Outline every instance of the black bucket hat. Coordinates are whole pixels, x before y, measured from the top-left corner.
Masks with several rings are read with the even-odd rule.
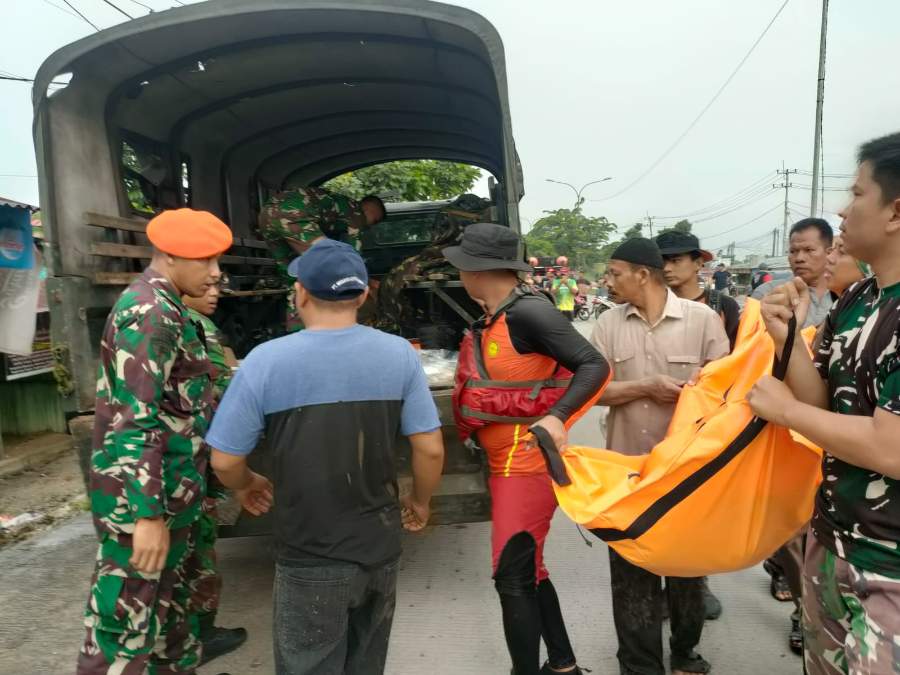
[[[663,256],[681,255],[687,253],[698,252],[701,256],[705,263],[715,259],[712,253],[701,248],[699,240],[695,235],[676,231],[669,231],[660,234],[655,239],[660,251]]]
[[[520,257],[520,237],[508,227],[492,223],[475,223],[465,228],[460,245],[446,248],[442,251],[445,258],[456,268],[463,271],[511,270],[528,272],[532,271],[532,267]]]

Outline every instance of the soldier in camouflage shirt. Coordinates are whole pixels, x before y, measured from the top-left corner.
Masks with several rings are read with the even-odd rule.
[[[227,496],[227,492],[212,470],[207,469],[207,491],[198,521],[198,533],[196,545],[197,573],[190,581],[191,601],[191,611],[198,617],[199,637],[203,646],[203,663],[234,650],[247,640],[247,631],[243,628],[228,629],[215,625],[223,583],[219,570],[215,546],[218,536],[219,501]],[[202,328],[212,372],[213,392],[213,405],[216,409],[232,378],[232,366],[237,365],[234,355],[224,342],[223,337],[211,317],[217,308],[222,286],[228,282],[224,275],[219,284],[211,286],[202,298],[186,296],[182,298],[189,311],[192,320]]]
[[[196,547],[209,458],[203,439],[212,416],[213,394],[210,365],[202,329],[180,299],[182,295],[200,296],[219,280],[218,256],[232,244],[230,229],[212,214],[183,209],[161,213],[148,224],[147,233],[155,248],[150,267],[125,290],[112,308],[101,340],[90,485],[91,508],[101,541],[85,616],[87,634],[78,659],[77,675],[116,673],[194,673],[201,657],[196,622],[190,615],[190,582],[199,572]]]
[[[305,252],[315,241],[324,237],[345,242],[355,247],[358,252],[361,248],[360,233],[384,219],[386,211],[382,200],[372,194],[358,201],[322,188],[307,187],[294,189],[274,195],[261,210],[259,218],[259,232],[268,245],[288,288],[294,281],[287,273],[287,267],[291,260]],[[303,327],[293,303],[293,293],[288,293],[287,328],[291,332]]]
[[[865,143],[859,152],[859,167],[850,204],[841,212],[843,243],[847,253],[870,265],[874,275],[850,288],[828,315],[814,362],[799,339],[795,341],[785,384],[771,378],[763,378],[747,397],[752,409],[760,416],[798,431],[824,449],[823,480],[816,501],[804,562],[803,625],[807,671],[812,675],[853,674],[879,675],[900,674],[900,424],[900,133]],[[762,313],[779,354],[783,348],[791,315],[801,324],[810,306],[809,288],[798,278],[764,298]]]

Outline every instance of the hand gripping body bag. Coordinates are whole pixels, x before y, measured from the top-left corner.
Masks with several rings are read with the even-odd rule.
[[[546,456],[555,460],[548,463],[560,507],[572,520],[589,530],[632,563],[661,576],[695,577],[742,569],[764,560],[808,522],[812,513],[815,493],[821,481],[821,450],[799,435],[754,416],[745,398],[755,382],[769,371],[782,380],[791,354],[787,347],[780,363],[775,359],[773,342],[765,330],[757,301],[748,300],[734,352],[705,366],[696,385],[684,388],[666,437],[646,456],[630,457],[610,450],[570,446],[560,456],[545,433],[535,433]],[[792,344],[796,324],[792,320],[788,345]]]

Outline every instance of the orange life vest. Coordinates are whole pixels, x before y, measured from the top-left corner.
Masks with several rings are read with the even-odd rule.
[[[464,441],[476,435],[478,445],[486,451],[491,473],[503,475],[546,473],[546,463],[539,450],[529,447],[531,425],[549,412],[565,393],[574,375],[549,357],[539,354],[519,354],[513,345],[506,319],[506,312],[516,302],[550,302],[529,289],[520,287],[490,319],[476,322],[471,331],[467,332],[461,344],[453,398],[456,426]],[[573,417],[567,427],[583,414],[599,397],[602,390]]]

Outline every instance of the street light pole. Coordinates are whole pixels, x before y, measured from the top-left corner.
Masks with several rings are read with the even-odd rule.
[[[548,182],[563,185],[571,188],[576,195],[575,209],[579,208],[583,202],[582,194],[585,189],[590,186],[596,184],[611,180],[612,176],[609,176],[604,178],[586,183],[579,189],[569,183],[549,178],[545,179]]]

